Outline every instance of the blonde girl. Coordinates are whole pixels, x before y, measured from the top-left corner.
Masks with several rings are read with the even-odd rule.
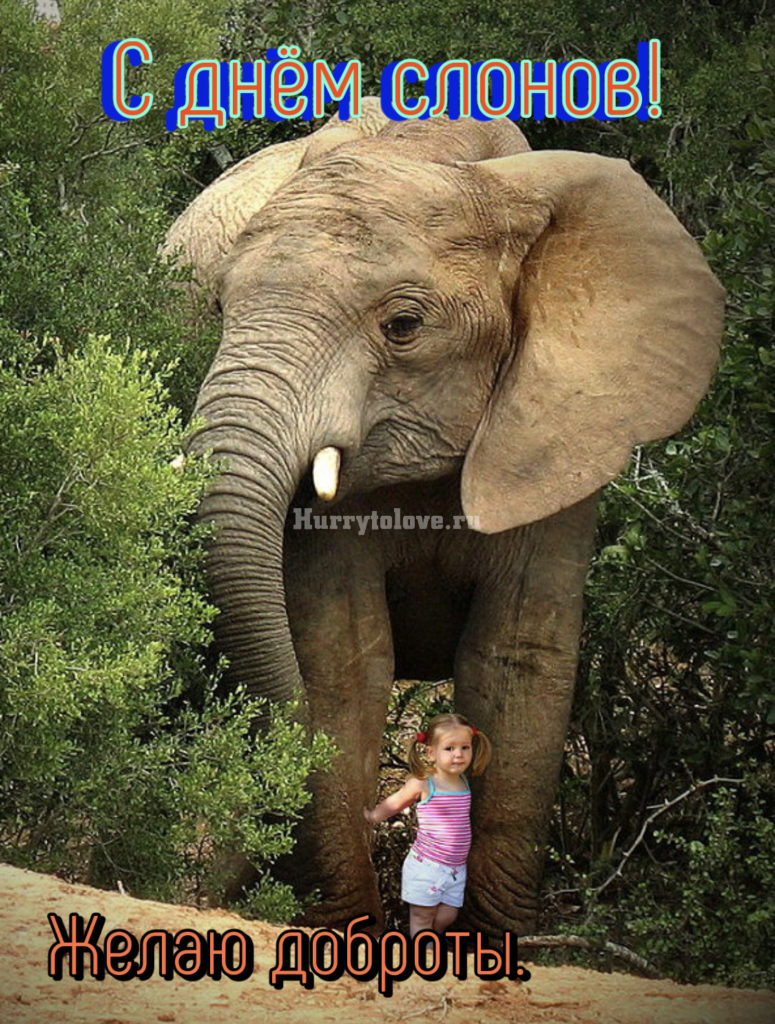
[[[411,775],[402,787],[371,810],[364,808],[364,817],[371,823],[382,822],[412,804],[416,804],[418,828],[414,843],[404,862],[402,870],[402,899],[409,903],[411,937],[423,930],[445,931],[454,921],[463,902],[466,878],[466,861],[471,842],[470,811],[470,791],[465,773],[470,769],[471,775],[480,775],[491,759],[491,745],[485,734],[469,724],[463,716],[456,714],[441,714],[430,721],[426,731],[417,733],[409,748],[408,759]]]

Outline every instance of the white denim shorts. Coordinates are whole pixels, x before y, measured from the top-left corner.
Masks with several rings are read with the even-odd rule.
[[[402,869],[402,885],[401,898],[408,903],[418,906],[435,906],[441,903],[458,908],[463,907],[467,871],[466,865],[450,866],[433,861],[410,850],[404,861]]]

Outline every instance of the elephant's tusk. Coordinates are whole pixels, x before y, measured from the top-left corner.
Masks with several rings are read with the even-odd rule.
[[[315,457],[313,464],[313,481],[317,495],[323,500],[332,500],[337,492],[341,456],[340,452],[336,447],[328,446],[319,451]]]

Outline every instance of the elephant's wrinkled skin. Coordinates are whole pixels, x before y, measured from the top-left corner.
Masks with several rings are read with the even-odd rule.
[[[270,148],[234,167],[198,198],[173,227],[166,245],[196,267],[199,284],[216,296],[223,313],[223,341],[199,395],[196,414],[205,420],[193,446],[229,460],[204,502],[203,513],[217,528],[209,559],[219,643],[252,693],[283,699],[304,692],[307,722],[333,735],[341,750],[333,773],[319,775],[295,863],[297,881],[320,888],[324,901],[306,916],[309,923],[340,924],[363,913],[381,914],[361,807],[373,803],[387,699],[395,676],[434,679],[454,675],[457,708],[490,734],[496,755],[476,790],[466,922],[494,934],[533,927],[545,835],[561,759],[576,666],[583,583],[591,552],[597,490],[623,467],[633,444],[670,434],[686,421],[706,388],[717,357],[723,296],[694,243],[664,205],[624,162],[579,153],[531,153],[520,132],[508,122],[387,122],[370,106],[365,120],[347,126],[333,122],[306,139]],[[296,508],[319,514],[439,514],[448,528],[439,530],[294,529]],[[342,454],[335,499],[316,499],[310,469],[317,453],[332,446]],[[461,511],[475,518],[473,530],[450,528]]]

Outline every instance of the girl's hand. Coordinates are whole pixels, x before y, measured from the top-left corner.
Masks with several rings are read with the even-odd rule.
[[[373,816],[374,812],[369,809],[364,807],[363,810],[364,819],[371,824],[376,824],[375,820]]]

